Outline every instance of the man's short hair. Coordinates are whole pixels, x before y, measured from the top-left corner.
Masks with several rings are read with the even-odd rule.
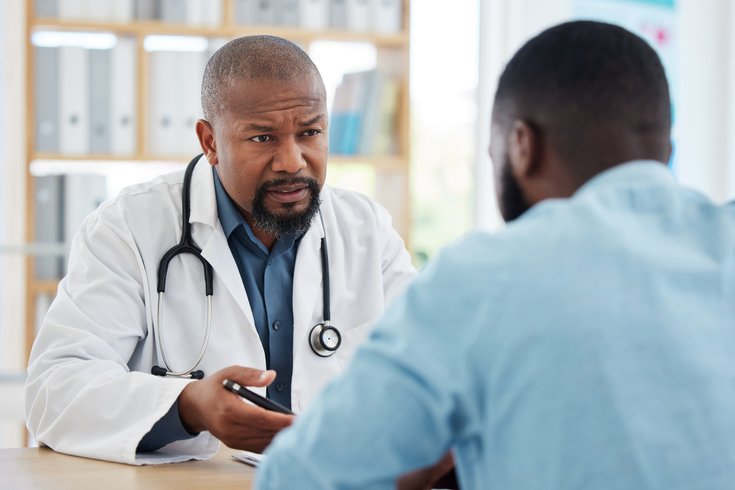
[[[529,41],[513,56],[499,80],[495,100],[494,116],[501,124],[510,122],[506,118],[521,119],[538,127],[564,160],[573,164],[594,158],[600,159],[603,152],[617,144],[624,144],[630,140],[642,148],[639,157],[660,159],[662,154],[667,155],[670,142],[671,111],[668,86],[663,66],[656,52],[641,38],[618,26],[594,21],[574,21],[550,28]]]
[[[222,91],[236,81],[258,79],[285,81],[305,81],[316,75],[321,82],[321,77],[316,66],[308,55],[296,44],[280,37],[264,35],[256,35],[237,38],[227,43],[215,52],[208,62],[204,72],[201,90],[201,100],[204,117],[211,122],[223,107]]]

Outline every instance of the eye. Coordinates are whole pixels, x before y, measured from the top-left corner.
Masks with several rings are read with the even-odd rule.
[[[260,135],[249,138],[249,139],[257,143],[263,143],[267,142],[272,141],[273,138],[269,135]]]
[[[322,133],[322,131],[318,129],[310,129],[301,134],[305,135],[303,136],[315,136]]]

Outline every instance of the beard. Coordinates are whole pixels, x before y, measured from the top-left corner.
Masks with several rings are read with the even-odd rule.
[[[299,236],[303,234],[309,229],[312,219],[318,211],[321,203],[320,198],[320,189],[316,180],[312,178],[302,177],[285,178],[269,181],[257,187],[253,201],[251,214],[255,227],[273,236],[277,239],[285,235],[292,235]],[[299,213],[294,211],[295,203],[281,204],[283,210],[279,213],[274,213],[268,210],[265,205],[266,194],[270,188],[289,184],[307,184],[310,196],[309,204],[305,210]]]
[[[526,199],[518,182],[512,173],[509,159],[506,154],[500,174],[500,183],[498,195],[498,202],[501,214],[503,218],[506,222],[510,222],[518,218],[528,210],[531,206]]]

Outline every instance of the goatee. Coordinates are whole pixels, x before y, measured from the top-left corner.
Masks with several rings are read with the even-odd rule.
[[[318,183],[315,179],[306,177],[296,177],[278,179],[267,182],[257,187],[253,201],[251,214],[254,222],[254,227],[259,229],[273,236],[277,239],[285,235],[301,236],[309,229],[312,219],[318,211],[320,206],[320,189]],[[294,184],[305,184],[310,195],[308,207],[304,211],[297,213],[293,211],[294,204],[282,205],[283,209],[279,214],[273,213],[265,207],[265,197],[270,188]]]

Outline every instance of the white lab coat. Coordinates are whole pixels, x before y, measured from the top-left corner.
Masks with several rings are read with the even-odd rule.
[[[207,432],[189,440],[174,442],[155,453],[135,455],[138,442],[169,409],[188,381],[149,375],[152,366],[163,362],[153,332],[157,311],[157,268],[162,255],[181,238],[181,197],[183,170],[125,190],[86,219],[73,243],[69,261],[69,274],[64,278],[32,349],[26,388],[27,425],[38,441],[64,453],[133,464],[179,461],[208,458],[217,451],[219,442]],[[317,216],[299,244],[294,272],[293,309],[294,314],[292,408],[297,413],[305,408],[329,380],[342,371],[388,301],[401,292],[416,272],[401,239],[392,227],[388,212],[360,194],[323,187],[321,211],[328,239],[332,323],[342,331],[342,344],[334,356],[322,359],[311,351],[307,337],[314,324],[322,321],[322,278],[320,254],[321,225]],[[243,284],[218,218],[211,166],[202,158],[194,169],[191,192],[192,237],[214,269],[212,334],[200,369],[209,374],[234,364],[265,369],[265,358]],[[201,346],[207,320],[202,265],[194,256],[178,256],[170,264],[164,302],[163,332],[167,355],[173,369],[188,369]]]

